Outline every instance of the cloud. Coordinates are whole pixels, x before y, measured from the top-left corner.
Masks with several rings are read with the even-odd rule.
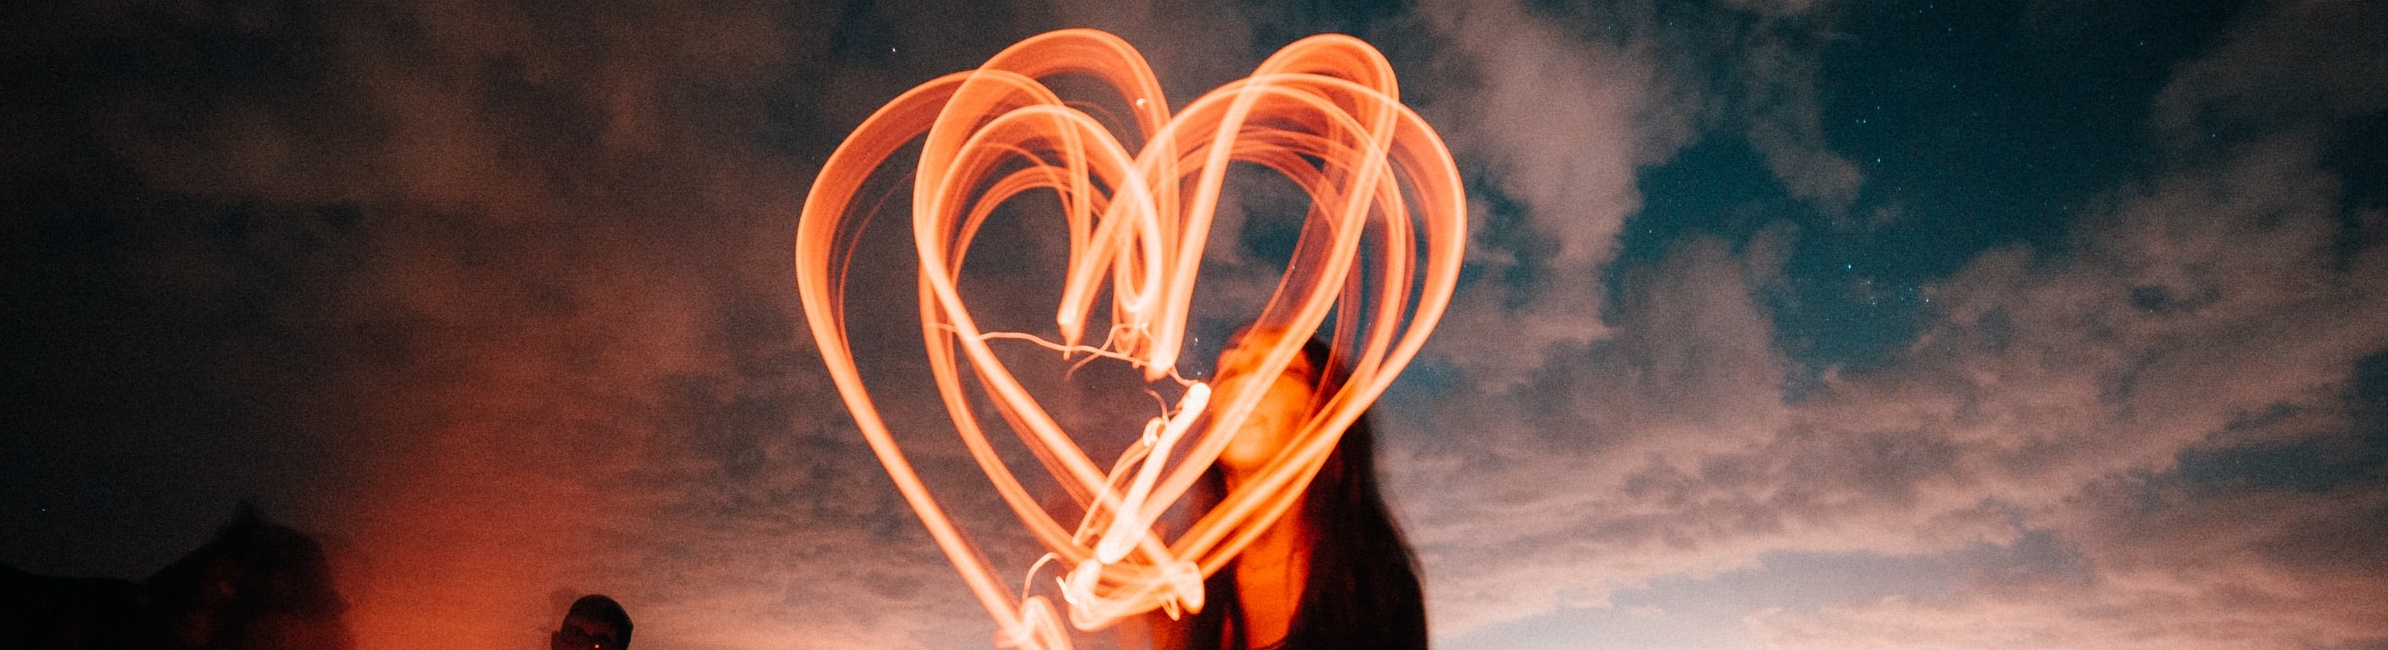
[[[1749,287],[1749,279],[1720,241],[1697,238],[1679,247],[1649,276],[1628,281],[1616,338],[1601,343],[1585,356],[1541,367],[1534,381],[1500,393],[1438,402],[1422,427],[1452,437],[1392,466],[1398,494],[1434,495],[1406,512],[1429,568],[1437,624],[1456,631],[1564,602],[1598,602],[1607,589],[1670,573],[1722,570],[1703,562],[1741,532],[1779,531],[1786,525],[1762,498],[1716,489],[1719,484],[1759,479],[1746,466],[1699,463],[1755,445],[1789,421],[1776,391],[1786,363],[1771,347],[1770,328]]]
[[[1998,378],[1981,395],[2038,393],[2043,418],[2017,410],[2004,417],[2007,443],[1980,458],[1992,485],[2077,545],[2096,573],[2089,583],[2026,584],[1984,580],[1947,602],[1900,600],[1853,604],[1808,616],[1772,611],[1755,623],[1785,647],[2376,647],[2388,634],[2372,614],[2388,596],[2374,545],[2384,489],[2377,465],[2294,465],[2298,483],[2280,483],[2246,464],[2285,450],[2320,448],[2363,459],[2377,443],[2376,403],[2363,402],[2354,383],[2358,362],[2388,349],[2388,297],[2381,279],[2388,250],[2374,215],[2342,215],[2343,181],[2321,163],[2322,144],[2350,117],[2379,111],[2376,65],[2304,48],[2308,43],[2373,43],[2350,3],[2281,3],[2247,17],[2224,46],[2181,69],[2157,101],[2155,127],[2186,159],[2151,182],[2117,190],[2111,210],[2083,225],[2072,256],[2010,252],[1985,257],[1945,285],[1950,324],[1917,347],[1948,353],[1979,350],[1951,368],[1971,377]],[[2239,459],[2234,465],[2188,464],[2206,457]],[[2275,82],[2300,88],[2285,96]]]
[[[1469,262],[1481,274],[1459,291],[1445,331],[1504,333],[1498,337],[1442,337],[1433,352],[1472,376],[1503,386],[1525,381],[1528,369],[1583,350],[1612,333],[1604,294],[1626,220],[1642,209],[1637,170],[1672,159],[1676,151],[1705,137],[1745,137],[1788,191],[1838,219],[1851,209],[1863,180],[1856,165],[1833,151],[1822,135],[1820,90],[1824,48],[1831,37],[1830,13],[1805,3],[1744,3],[1733,11],[1689,14],[1631,2],[1554,10],[1509,3],[1428,3],[1417,10],[1422,22],[1436,34],[1440,55],[1423,93],[1422,110],[1440,126],[1463,165],[1479,175]]]
[[[1931,555],[1982,544],[2013,545],[2026,528],[2053,527],[2095,566],[2095,582],[1998,590],[1983,585],[1957,603],[1894,601],[1807,614],[1773,611],[1758,620],[1781,644],[1820,647],[1998,647],[2020,642],[2082,648],[2155,630],[2120,612],[2163,606],[2181,618],[2249,625],[2204,647],[2283,647],[2281,643],[2352,644],[2387,634],[2355,607],[2315,607],[2334,594],[2371,594],[2388,587],[2368,568],[2317,575],[2259,562],[2139,565],[2156,558],[2241,558],[2266,548],[2298,548],[2292,555],[2348,557],[2311,530],[2344,529],[2358,540],[2371,533],[2342,518],[2379,511],[2377,483],[2315,496],[2265,494],[2232,503],[2170,488],[2173,514],[2132,520],[2104,510],[2147,501],[2130,477],[2172,471],[2184,451],[2349,436],[2347,393],[2356,361],[2388,347],[2388,302],[2376,280],[2382,241],[2368,239],[2356,265],[2333,265],[2336,188],[2305,148],[2256,150],[2222,169],[2186,170],[2084,229],[2082,252],[2061,257],[2014,249],[1990,253],[1937,289],[1948,318],[1886,368],[1832,375],[1816,394],[1782,405],[1780,356],[1768,350],[1766,326],[1721,336],[1709,332],[1754,312],[1732,260],[1678,251],[1661,277],[1715,277],[1705,293],[1661,280],[1649,294],[1674,304],[1626,302],[1617,334],[1580,367],[1544,369],[1534,399],[1512,394],[1472,408],[1451,401],[1452,417],[1421,426],[1464,436],[1482,450],[1435,444],[1402,463],[1402,494],[1423,495],[1410,510],[1435,584],[1438,622],[1461,631],[1558,607],[1604,605],[1607,592],[1675,573],[1699,576],[1751,565],[1775,551]],[[1705,350],[1725,352],[1729,361],[1683,364]],[[2268,427],[2249,424],[2266,413],[2289,413]],[[2173,640],[2195,639],[2206,626],[2185,626]],[[2063,635],[2049,619],[2085,623]],[[1564,407],[1504,414],[1533,402]],[[2244,507],[2275,516],[2229,515]]]
[[[2156,99],[2154,122],[2166,143],[2176,148],[2203,146],[2225,137],[2237,140],[2268,131],[2337,128],[2344,120],[2388,109],[2388,72],[2379,61],[2388,53],[2388,37],[2369,27],[2388,19],[2381,8],[2366,3],[2305,0],[2265,3],[2232,27],[2216,51],[2178,69]]]
[[[1771,18],[1761,20],[1744,44],[1734,44],[1742,59],[1730,68],[1736,71],[1748,141],[1763,155],[1769,169],[1793,196],[1811,202],[1828,215],[1845,215],[1856,201],[1863,178],[1856,164],[1833,151],[1823,135],[1820,89],[1824,48],[1829,28],[1816,22]]]
[[[1490,190],[1515,202],[1513,210],[1476,200],[1470,262],[1485,270],[1482,278],[1462,288],[1442,331],[1503,334],[1499,336],[1442,336],[1435,341],[1437,350],[1469,374],[1504,383],[1521,379],[1519,372],[1539,365],[1546,354],[1580,349],[1608,333],[1601,319],[1601,270],[1616,255],[1618,231],[1642,200],[1634,186],[1636,166],[1661,159],[1683,143],[1689,125],[1658,80],[1646,43],[1613,44],[1588,40],[1513,3],[1434,3],[1421,9],[1426,21],[1465,66],[1464,90],[1443,90],[1426,109],[1462,161],[1484,167]]]
[[[2077,547],[2091,578],[2050,582],[1990,573],[1946,600],[1905,597],[1825,609],[1764,611],[1751,623],[1779,644],[1802,647],[2154,647],[2354,647],[2388,635],[2364,610],[2384,587],[2376,569],[2295,570],[2296,557],[2351,558],[2325,531],[2373,535],[2359,520],[2379,511],[2376,479],[2316,495],[2269,492],[2226,499],[2146,480],[2177,474],[2184,453],[2352,438],[2349,395],[2358,361],[2388,349],[2388,246],[2374,216],[2342,214],[2343,182],[2321,163],[2329,126],[2308,113],[2267,113],[2257,98],[2192,84],[2217,70],[2333,78],[2350,74],[2265,48],[2227,46],[2185,70],[2167,97],[2204,97],[2185,111],[2255,115],[2247,132],[2177,159],[2147,180],[2115,188],[2062,248],[1994,248],[1928,290],[1938,310],[1912,346],[1877,368],[1826,370],[1821,388],[1792,397],[1781,389],[1789,365],[1774,347],[1770,317],[1754,298],[1771,275],[1740,260],[1779,260],[1765,247],[1735,255],[1714,241],[1683,244],[1646,278],[1627,277],[1607,338],[1582,355],[1553,355],[1521,385],[1468,374],[1452,397],[1395,417],[1416,419],[1396,483],[1427,560],[1438,625],[1455,634],[1568,607],[1605,606],[1608,593],[1670,575],[1705,576],[1758,565],[1769,552],[1871,553],[1902,558],[2017,545],[2035,530]],[[2279,13],[2343,22],[2345,6],[2293,5]],[[2332,97],[2328,117],[2375,111],[2369,98]],[[2300,23],[2330,42],[2352,28]],[[2247,29],[2278,29],[2279,14],[2259,14]],[[2273,561],[2218,561],[2272,552]],[[2337,69],[2371,64],[2336,58]],[[2180,128],[2159,112],[2158,129]]]
[[[2053,521],[2094,570],[2089,581],[1994,574],[1978,576],[1947,598],[1894,598],[1842,604],[1807,613],[1779,610],[1760,612],[1751,621],[1773,646],[1791,648],[1997,648],[2018,646],[2124,648],[2373,648],[2388,636],[2373,614],[2388,598],[2378,554],[2371,550],[2381,533],[2377,515],[2388,504],[2378,476],[2338,489],[2312,493],[2264,490],[2217,496],[2175,476],[2151,477],[2115,476],[2088,484]]]

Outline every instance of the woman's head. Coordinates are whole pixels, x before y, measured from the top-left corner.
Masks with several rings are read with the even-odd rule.
[[[1218,460],[1221,468],[1231,475],[1242,476],[1258,470],[1285,448],[1319,404],[1340,385],[1340,377],[1328,370],[1328,349],[1314,341],[1308,341],[1279,374],[1266,375],[1262,366],[1269,347],[1281,333],[1248,329],[1234,336],[1219,357],[1215,379],[1223,399],[1231,399],[1248,391],[1262,391],[1262,395],[1252,414],[1243,422]]]
[[[1413,555],[1383,499],[1376,475],[1372,431],[1365,415],[1342,430],[1336,446],[1304,491],[1299,507],[1289,514],[1306,532],[1309,571],[1289,635],[1279,647],[1289,650],[1386,649],[1424,649],[1426,640],[1423,598]],[[1218,499],[1232,483],[1227,477],[1257,470],[1289,443],[1293,434],[1348,378],[1326,344],[1309,339],[1283,372],[1256,385],[1258,367],[1272,336],[1256,336],[1249,330],[1238,334],[1221,355],[1216,378],[1222,400],[1251,385],[1270,392],[1221,457],[1206,487]],[[1205,582],[1210,606],[1184,621],[1173,622],[1162,648],[1246,648],[1235,571],[1220,571]]]

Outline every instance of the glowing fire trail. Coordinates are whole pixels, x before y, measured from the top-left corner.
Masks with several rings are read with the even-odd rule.
[[[1326,34],[1288,45],[1246,78],[1203,95],[1174,117],[1142,55],[1112,34],[1066,29],[1030,38],[996,55],[978,69],[947,75],[906,92],[868,118],[828,160],[805,202],[795,253],[800,292],[816,342],[856,422],[908,502],[998,625],[999,646],[1066,649],[1070,640],[1048,598],[1015,593],[946,514],[913,470],[869,396],[848,343],[843,298],[853,239],[870,210],[854,205],[864,182],[908,142],[923,141],[911,195],[922,330],[936,384],[963,442],[1028,531],[1068,570],[1060,586],[1074,627],[1088,631],[1152,609],[1199,610],[1202,577],[1219,570],[1290,506],[1348,427],[1412,358],[1444,311],[1456,281],[1466,233],[1464,196],[1453,162],[1435,131],[1399,101],[1393,73],[1381,54],[1355,38]],[[1230,161],[1256,164],[1293,180],[1313,201],[1287,272],[1251,330],[1274,334],[1258,373],[1279,373],[1334,313],[1333,355],[1351,370],[1348,382],[1305,422],[1284,453],[1171,542],[1152,532],[1153,520],[1194,485],[1259,402],[1259,391],[1218,394],[1175,373],[1197,273]],[[970,244],[994,208],[1032,190],[1059,197],[1070,247],[1054,343],[1027,334],[980,331],[955,288]],[[1157,415],[1108,473],[1101,470],[999,361],[988,343],[996,339],[1026,339],[1058,350],[1130,363],[1150,382],[1169,380],[1185,386],[1175,408]],[[963,359],[1007,423],[1086,513],[1074,530],[1055,521],[1001,461],[972,411],[961,376]],[[1048,88],[1043,80],[1062,74],[1091,76],[1129,107],[1139,151],[1132,155],[1104,124]],[[1108,292],[1111,314],[1099,345],[1083,343],[1094,304]]]

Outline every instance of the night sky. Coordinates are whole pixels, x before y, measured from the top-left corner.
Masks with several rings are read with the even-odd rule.
[[[1244,74],[1275,48],[1312,32],[1351,32],[1386,51],[1409,102],[1443,133],[1468,183],[1473,222],[1463,283],[1437,337],[1375,410],[1392,504],[1420,553],[1436,645],[1455,650],[1574,648],[2388,648],[2388,154],[2388,7],[2372,2],[1360,2],[504,2],[500,0],[11,3],[0,11],[0,202],[10,214],[0,298],[0,563],[39,573],[140,579],[202,543],[245,502],[326,542],[362,649],[537,647],[574,594],[602,590],[629,606],[644,648],[986,648],[993,628],[864,446],[811,346],[790,269],[798,209],[821,161],[865,115],[904,90],[1051,28],[1105,28],[1143,49],[1176,104]],[[1258,181],[1231,197],[1204,278],[1219,306],[1267,289],[1290,245],[1281,188]],[[1062,253],[1021,205],[973,271],[989,296],[1029,295]],[[858,344],[864,359],[898,371],[921,363],[900,254],[871,309],[895,319]],[[968,467],[933,440],[942,414],[922,385],[895,381],[880,401],[919,429],[925,468]],[[989,554],[1010,559],[1026,547],[966,473],[943,472]],[[1234,318],[1220,306],[1189,355],[1202,373]],[[1117,411],[1093,398],[1061,401],[1090,419]],[[1016,300],[1023,330],[1050,304]]]

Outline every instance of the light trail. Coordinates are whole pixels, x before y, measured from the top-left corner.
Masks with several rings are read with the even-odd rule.
[[[1147,611],[1199,611],[1203,577],[1220,569],[1290,507],[1341,436],[1414,356],[1446,308],[1459,272],[1466,233],[1465,199],[1453,161],[1436,132],[1399,100],[1393,72],[1379,51],[1340,34],[1309,37],[1279,50],[1249,76],[1202,95],[1173,117],[1150,68],[1130,45],[1109,33],[1079,29],[1044,33],[1008,48],[977,69],[940,77],[901,95],[868,118],[829,158],[805,201],[795,248],[796,273],[811,332],[854,420],[907,501],[997,624],[997,645],[1043,650],[1068,648],[1071,640],[1049,598],[1014,592],[923,485],[875,406],[850,348],[844,300],[854,241],[875,207],[857,205],[857,192],[905,145],[922,142],[910,195],[924,351],[954,428],[997,492],[1048,554],[1029,573],[1050,561],[1072,568],[1058,581],[1072,627],[1090,631]],[[1326,327],[1350,379],[1300,428],[1284,452],[1173,540],[1160,540],[1152,521],[1191,489],[1258,403],[1260,391],[1211,391],[1176,374],[1199,267],[1230,162],[1259,165],[1301,186],[1312,202],[1284,277],[1251,328],[1270,335],[1258,376],[1283,372],[1306,340]],[[996,207],[1017,195],[1048,190],[1059,199],[1070,246],[1053,341],[1027,333],[981,331],[956,288],[969,246]],[[1104,473],[997,358],[989,342],[1022,338],[1055,350],[1136,366],[1149,384],[1181,387],[1178,403],[1151,418],[1140,438]],[[1031,496],[995,451],[963,388],[963,362],[1005,422],[1086,513],[1075,527],[1065,527]],[[1092,77],[1127,108],[1139,151],[1130,152],[1101,121],[1044,84],[1055,75]],[[1083,342],[1093,308],[1106,294],[1111,308],[1103,342]]]

